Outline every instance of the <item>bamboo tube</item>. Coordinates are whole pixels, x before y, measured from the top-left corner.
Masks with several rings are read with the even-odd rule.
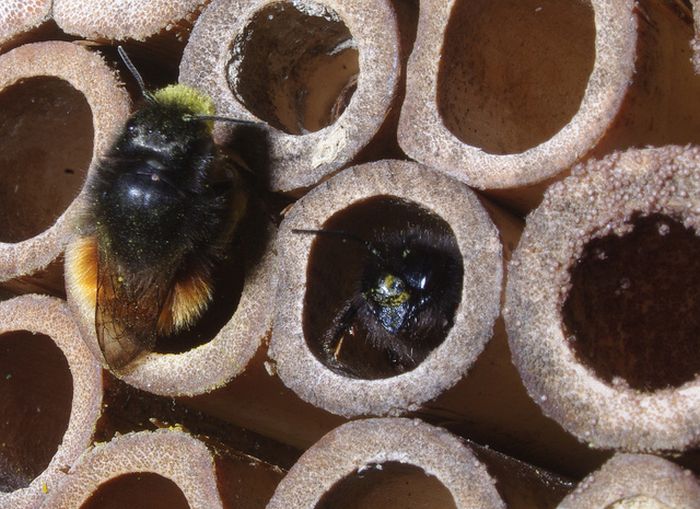
[[[300,200],[291,208],[281,226],[278,247],[282,264],[275,321],[269,354],[276,362],[276,368],[281,380],[304,400],[334,413],[346,416],[395,414],[417,408],[453,385],[463,377],[491,337],[494,322],[499,313],[502,268],[501,245],[496,228],[475,195],[465,186],[415,163],[396,161],[380,161],[350,168],[320,186]],[[295,234],[291,230],[324,228],[349,232],[367,241],[382,228],[388,231],[406,231],[410,224],[417,225],[424,237],[438,239],[444,232],[463,267],[453,275],[461,300],[453,314],[454,324],[436,346],[414,369],[398,374],[379,353],[363,350],[364,340],[347,341],[347,367],[363,371],[359,375],[345,374],[331,367],[331,360],[323,357],[320,339],[362,276],[363,247],[325,238],[325,247],[310,235]]]
[[[600,508],[617,509],[700,509],[700,485],[690,471],[684,470],[673,463],[657,457],[646,455],[618,454],[605,464],[602,468],[586,477],[574,491],[561,502],[558,509],[596,509]]]
[[[64,483],[48,495],[46,506],[58,509],[87,508],[114,508],[127,507],[213,509],[227,507],[263,507],[263,503],[253,504],[240,490],[230,486],[225,489],[226,484],[236,484],[236,479],[226,477],[231,470],[222,456],[210,451],[204,443],[184,432],[174,429],[163,429],[152,432],[145,431],[118,436],[106,444],[99,444],[84,453],[67,474]],[[227,505],[224,496],[237,491],[244,502]],[[244,460],[239,458],[236,463],[253,462],[249,457]],[[259,486],[249,485],[250,491],[260,490]],[[238,480],[251,480],[242,475]]]
[[[4,113],[0,122],[0,152],[2,156],[0,195],[0,282],[34,273],[46,267],[60,255],[70,234],[77,210],[75,202],[85,179],[95,167],[99,155],[105,150],[128,116],[129,100],[110,69],[100,56],[77,45],[65,42],[44,42],[21,46],[0,57],[0,110]],[[53,281],[60,281],[60,276],[46,275],[47,284],[54,285]],[[61,286],[49,290],[59,293],[63,291]]]
[[[102,40],[121,40],[128,39],[143,41],[164,32],[178,32],[184,35],[190,28],[208,0],[162,0],[146,2],[135,2],[127,0],[94,1],[87,3],[81,0],[53,0],[53,18],[64,32],[89,39]]]
[[[269,188],[276,191],[298,192],[313,185],[369,150],[371,141],[387,143],[380,135],[396,102],[401,71],[401,48],[395,12],[388,0],[342,1],[337,0],[281,2],[270,0],[251,0],[236,2],[214,0],[198,20],[184,53],[180,68],[180,81],[205,90],[213,97],[220,115],[266,122],[269,126],[264,133],[252,133],[253,142],[246,141],[240,144],[267,174]],[[219,126],[219,137],[227,137],[226,126]]]
[[[693,75],[688,45],[692,29],[689,18],[679,2],[596,0],[564,3],[538,0],[458,1],[433,0],[421,6],[418,36],[407,70],[407,92],[399,124],[399,142],[408,156],[480,189],[488,190],[490,195],[523,212],[537,205],[547,184],[563,177],[574,163],[618,149],[634,146],[697,143],[700,124],[700,106],[694,99],[700,92],[700,81]]]
[[[37,0],[30,2],[22,0],[7,0],[0,4],[0,48],[11,45],[24,34],[39,27],[45,23],[50,19],[52,2],[49,0]]]
[[[700,434],[700,380],[697,376],[697,318],[698,233],[700,226],[700,182],[697,169],[700,162],[700,148],[671,147],[626,151],[576,169],[573,175],[547,192],[541,206],[529,216],[523,236],[510,265],[504,314],[513,358],[530,395],[548,415],[575,436],[594,447],[641,451],[683,450],[697,445]]]
[[[2,378],[0,389],[0,404],[2,408],[3,425],[0,429],[0,507],[37,507],[43,501],[46,492],[54,489],[62,481],[65,471],[91,442],[101,410],[102,398],[102,381],[101,370],[86,347],[78,338],[78,331],[64,303],[56,298],[33,295],[19,297],[0,303],[0,371]]]
[[[476,451],[474,445],[466,443],[442,429],[428,425],[420,421],[400,418],[384,418],[354,421],[343,425],[330,432],[305,452],[281,482],[267,507],[271,509],[294,507],[300,509],[313,508],[380,507],[393,508],[468,508],[507,507],[514,509],[529,507],[553,507],[552,496],[560,498],[570,487],[560,479],[519,463],[491,453],[482,458]],[[499,474],[511,473],[498,479],[489,473],[494,466],[497,471],[500,465]]]
[[[276,233],[275,228],[257,210],[252,210],[237,231],[228,259],[214,270],[215,293],[212,302],[194,327],[173,337],[161,338],[154,351],[146,354],[114,374],[134,387],[163,396],[189,396],[208,392],[224,385],[243,371],[269,333],[272,320],[274,292],[277,282],[276,259],[272,247]],[[84,307],[76,296],[75,273],[66,271],[68,305],[77,319],[82,336],[93,353],[108,369],[96,337],[94,307]]]

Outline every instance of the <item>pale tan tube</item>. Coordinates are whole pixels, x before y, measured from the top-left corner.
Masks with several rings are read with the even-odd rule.
[[[191,26],[206,2],[205,0],[158,0],[146,2],[135,2],[127,0],[97,1],[86,2],[79,0],[53,0],[53,18],[63,31],[89,39],[102,39],[117,40],[130,39],[143,41],[160,33],[182,31]]]
[[[519,245],[510,264],[504,314],[513,358],[528,392],[543,411],[580,440],[599,448],[617,448],[630,451],[683,450],[697,445],[700,434],[700,384],[697,345],[700,231],[700,148],[671,147],[623,152],[576,169],[571,177],[549,189],[541,206],[529,216]]]
[[[37,507],[43,502],[47,492],[54,490],[64,480],[64,473],[92,441],[102,409],[102,370],[79,337],[79,332],[64,302],[50,297],[31,295],[16,298],[0,303],[0,371],[2,416],[0,462],[2,489],[0,493],[0,507]]]
[[[446,431],[417,420],[394,418],[355,420],[330,432],[305,452],[280,483],[267,509],[295,508],[300,509],[341,509],[359,507],[384,507],[388,509],[409,507],[470,508],[508,508],[549,507],[569,489],[569,485],[556,477],[464,442]]]
[[[228,260],[215,270],[215,295],[207,310],[196,325],[170,344],[166,338],[156,350],[140,358],[115,375],[137,388],[163,396],[189,396],[205,393],[222,386],[243,371],[269,332],[272,323],[274,292],[277,282],[277,269],[273,247],[276,229],[264,219],[255,214],[239,229],[235,243],[239,248],[233,250]],[[77,319],[83,338],[97,359],[104,362],[95,331],[95,309],[82,306],[74,294],[73,272],[66,272],[68,305]]]
[[[0,47],[11,44],[25,33],[38,27],[47,22],[50,18],[52,3],[50,0],[36,0],[32,2],[28,2],[24,0],[6,0],[0,4]]]
[[[99,55],[80,46],[65,42],[42,42],[19,47],[0,57],[0,109],[4,113],[0,125],[0,150],[4,160],[0,174],[0,282],[27,275],[42,269],[59,256],[71,234],[77,210],[75,202],[88,175],[94,170],[98,159],[121,129],[129,113],[129,98],[119,84],[114,73]]]
[[[219,114],[235,118],[265,122],[270,125],[254,144],[263,152],[261,167],[273,191],[299,191],[310,187],[359,156],[386,123],[397,97],[401,68],[401,49],[395,11],[388,0],[328,0],[310,1],[247,0],[240,2],[214,0],[197,21],[184,53],[180,68],[180,81],[205,91],[213,97]],[[219,135],[225,136],[223,125]]]
[[[573,492],[562,501],[557,509],[700,509],[700,485],[693,474],[671,462],[658,457],[646,455],[618,454],[604,464],[601,468],[584,479]]]
[[[278,247],[281,266],[275,320],[269,354],[276,362],[276,369],[282,381],[303,399],[330,412],[346,416],[395,414],[415,409],[457,383],[477,358],[492,335],[494,322],[499,314],[502,270],[502,249],[497,229],[474,193],[466,186],[416,163],[388,160],[351,167],[325,182],[297,202],[288,212],[281,226]],[[372,372],[359,377],[342,374],[328,366],[330,359],[323,359],[318,346],[323,332],[316,324],[329,323],[347,297],[347,286],[356,283],[357,260],[363,258],[363,251],[348,259],[350,246],[337,241],[330,246],[336,254],[315,254],[314,236],[293,233],[292,229],[320,229],[332,218],[339,218],[344,214],[346,218],[340,228],[364,239],[380,226],[390,231],[406,230],[410,224],[421,225],[422,234],[438,238],[438,232],[449,232],[464,272],[454,275],[461,299],[454,313],[454,323],[440,343],[412,370],[399,374],[373,360],[370,354],[361,353],[349,361],[358,369],[370,366]],[[363,346],[349,343],[350,348]]]
[[[700,106],[694,99],[700,91],[700,81],[694,78],[688,44],[693,30],[688,16],[674,5],[682,2],[634,2],[630,0],[593,0],[543,5],[536,0],[452,1],[433,0],[421,5],[418,35],[407,69],[407,92],[399,125],[399,143],[409,156],[488,192],[524,212],[538,203],[547,184],[562,177],[573,164],[589,157],[632,146],[679,144],[698,141]]]
[[[214,457],[205,444],[183,432],[163,429],[155,432],[140,432],[119,436],[105,444],[98,444],[84,453],[68,472],[62,485],[50,492],[46,502],[46,507],[66,509],[97,505],[102,497],[109,497],[113,503],[116,497],[120,497],[123,506],[134,500],[147,501],[151,497],[152,502],[176,509],[184,508],[197,509],[215,509],[224,507],[218,488]],[[143,481],[139,483],[132,476],[143,475]],[[118,482],[124,484],[120,489]]]

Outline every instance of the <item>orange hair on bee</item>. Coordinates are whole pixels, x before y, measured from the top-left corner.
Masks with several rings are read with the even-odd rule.
[[[65,274],[66,284],[75,297],[82,313],[88,316],[94,315],[96,300],[98,248],[96,238],[92,236],[85,236],[75,240],[67,246],[65,254]]]
[[[189,328],[203,313],[212,299],[213,293],[212,283],[208,271],[195,269],[187,271],[175,281],[170,291],[158,320],[158,335],[168,335],[185,328]]]
[[[198,319],[207,307],[213,296],[212,284],[208,271],[195,267],[185,272],[174,281],[165,302],[158,319],[158,335],[168,335],[189,327]],[[96,303],[96,291],[98,267],[98,244],[95,236],[84,236],[69,244],[66,250],[66,284],[70,286],[71,292],[75,297],[82,313],[87,316],[94,315]]]

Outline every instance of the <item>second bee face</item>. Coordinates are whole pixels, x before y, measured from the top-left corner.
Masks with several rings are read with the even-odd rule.
[[[378,196],[356,203],[333,216],[323,224],[323,230],[350,233],[357,239],[367,240],[378,253],[373,253],[359,241],[341,238],[337,235],[316,235],[309,260],[303,322],[305,336],[310,349],[328,367],[345,375],[368,379],[388,377],[413,369],[444,339],[452,325],[455,311],[460,299],[463,273],[460,254],[455,238],[446,222],[415,204],[387,196]]]

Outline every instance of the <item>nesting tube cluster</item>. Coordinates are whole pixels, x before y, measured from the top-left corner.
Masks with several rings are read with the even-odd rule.
[[[37,507],[43,500],[46,493],[56,488],[63,480],[66,470],[92,441],[102,404],[102,375],[100,367],[82,341],[76,326],[65,304],[58,299],[40,296],[23,296],[0,303],[0,401],[4,423],[0,432],[0,504],[4,507]]]
[[[304,448],[345,418],[415,413],[462,431],[487,428],[518,443],[534,428],[540,435],[518,449],[524,457],[546,443],[549,455],[576,462],[572,435],[593,448],[638,452],[688,451],[700,443],[700,380],[697,375],[700,202],[700,149],[680,146],[608,153],[637,146],[697,142],[700,131],[700,83],[690,67],[690,18],[683,2],[484,0],[422,1],[411,60],[413,3],[384,0],[225,0],[135,3],[55,1],[49,8],[31,1],[20,11],[12,1],[0,7],[0,47],[11,47],[34,27],[53,19],[61,37],[124,41],[152,56],[178,54],[194,25],[180,65],[180,81],[213,96],[218,115],[254,122],[245,126],[215,122],[214,136],[252,164],[259,190],[277,211],[291,200],[278,231],[259,209],[241,229],[227,258],[215,271],[216,292],[211,306],[194,328],[163,342],[116,375],[139,389],[193,403],[209,395],[213,414],[240,425],[241,415],[259,432]],[[126,506],[125,491],[140,485],[151,503],[175,507],[224,507],[243,497],[254,507],[348,507],[360,504],[405,507],[409,497],[420,505],[452,507],[576,507],[697,507],[697,479],[664,459],[620,453],[561,500],[574,484],[474,445],[415,419],[374,419],[341,425],[304,453],[270,499],[283,473],[272,468],[246,477],[247,457],[230,460],[186,433],[172,429],[125,435],[86,451],[100,413],[102,352],[96,335],[95,309],[78,303],[69,273],[67,303],[34,295],[0,303],[0,377],[6,413],[32,425],[9,423],[0,453],[0,505],[47,503],[49,507],[97,507],[104,499]],[[87,201],[81,187],[128,118],[129,97],[91,43],[48,42],[29,44],[0,55],[0,151],[5,161],[0,196],[0,283],[37,273],[59,258]],[[378,287],[358,289],[369,277],[365,259],[389,259],[386,248],[402,246],[402,259],[424,242],[443,270],[425,346],[389,341],[366,321],[372,312],[385,330],[394,329],[401,313],[415,319],[394,273],[382,273]],[[509,268],[504,317],[514,361],[532,401],[571,435],[545,424],[511,368],[512,383],[496,380],[493,392],[459,386],[494,334],[503,339],[492,355],[508,362],[500,315],[505,264],[518,241],[520,223],[466,186],[481,188],[516,211],[531,210],[554,180],[541,205],[531,215]],[[520,401],[508,408],[510,393],[486,409],[470,412],[484,397],[517,385]],[[367,303],[371,292],[401,303],[376,311]],[[237,386],[233,381],[253,362],[256,374]],[[176,44],[157,47],[156,37],[174,35]],[[481,367],[500,373],[489,356]],[[28,387],[39,397],[16,397]],[[591,451],[586,466],[602,457]]]
[[[693,97],[697,96],[700,82],[691,72],[689,43],[692,27],[686,13],[672,3],[595,0],[562,4],[505,0],[476,2],[457,0],[429,2],[421,9],[417,40],[408,64],[406,99],[403,103],[398,133],[400,145],[410,157],[481,189],[525,212],[537,204],[546,185],[563,175],[575,162],[616,149],[653,144],[697,142],[698,112]]]
[[[499,313],[502,272],[502,249],[497,230],[474,193],[465,186],[418,164],[398,161],[382,161],[352,167],[321,185],[298,201],[288,212],[281,226],[278,243],[281,273],[270,354],[275,360],[280,379],[303,399],[334,413],[346,416],[395,414],[416,408],[453,385],[464,376],[491,336],[494,322]],[[415,358],[416,367],[397,372],[383,357],[373,360],[371,353],[358,353],[366,341],[358,336],[331,356],[322,346],[323,338],[338,320],[338,311],[350,301],[363,272],[360,262],[367,256],[361,243],[334,238],[318,238],[293,231],[300,229],[323,229],[350,233],[357,239],[373,241],[379,231],[406,234],[412,224],[421,240],[439,240],[445,250],[455,254],[455,269],[441,287],[431,290],[437,294],[450,291],[448,285],[455,285],[456,302],[443,306],[453,325],[434,343],[434,349]],[[348,359],[344,367],[333,366],[340,357]]]
[[[129,100],[113,72],[99,55],[77,45],[64,42],[44,42],[21,46],[0,57],[0,108],[3,114],[0,124],[0,150],[3,154],[2,185],[0,189],[0,281],[27,275],[45,267],[59,256],[72,233],[78,208],[75,202],[86,178],[93,171],[99,157],[122,127],[129,113]]]
[[[549,189],[541,206],[529,216],[520,244],[510,265],[505,315],[513,359],[531,396],[547,414],[580,439],[596,447],[642,451],[683,450],[697,445],[700,437],[700,380],[697,376],[698,320],[698,232],[700,228],[700,180],[697,169],[700,162],[700,151],[696,148],[671,147],[623,152],[578,168],[571,177]]]

